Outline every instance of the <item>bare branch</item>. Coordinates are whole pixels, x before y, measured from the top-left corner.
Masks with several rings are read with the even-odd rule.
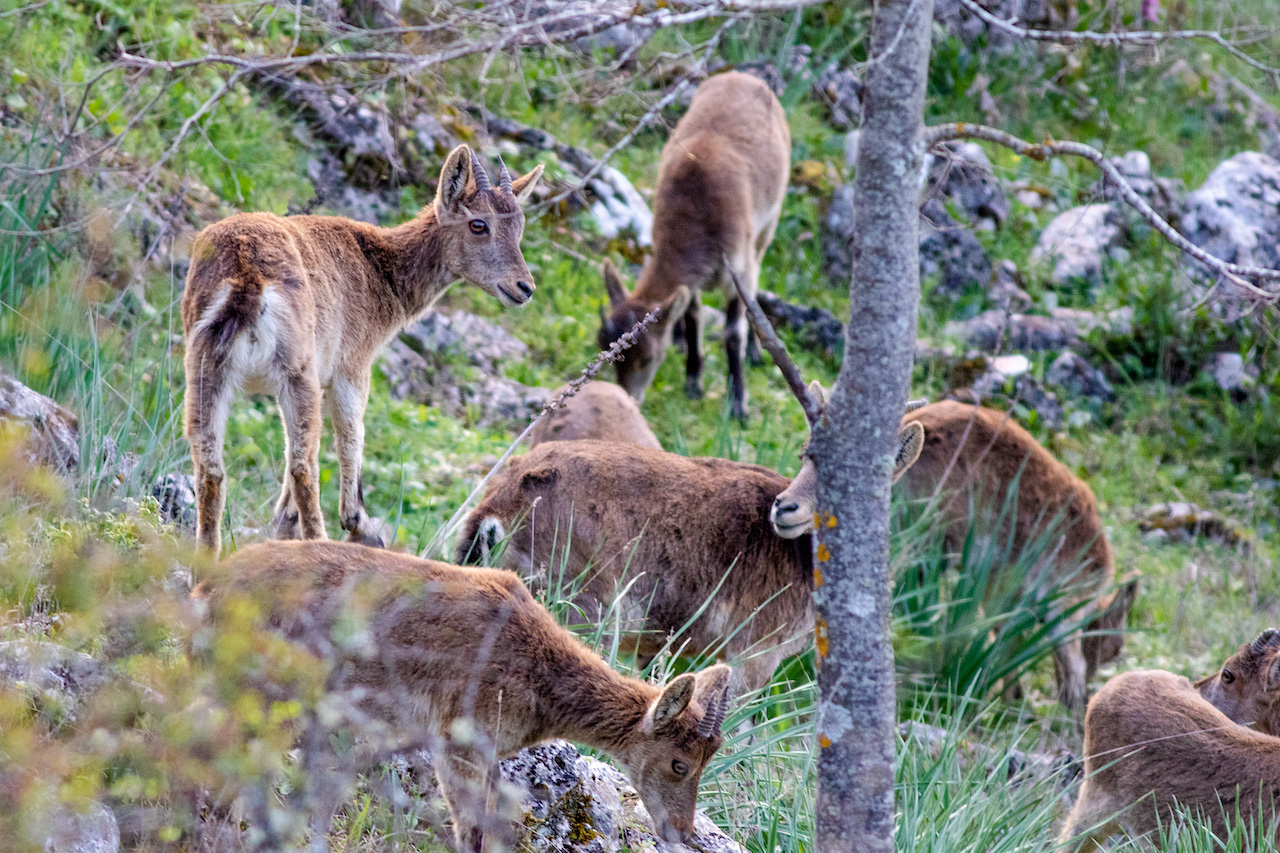
[[[922,135],[926,151],[942,142],[960,138],[979,139],[1007,147],[1021,155],[1037,161],[1064,155],[1079,157],[1094,163],[1119,190],[1123,200],[1132,207],[1159,233],[1180,250],[1222,275],[1225,280],[1255,299],[1270,303],[1280,300],[1280,288],[1272,290],[1264,289],[1246,280],[1280,281],[1280,270],[1230,263],[1208,252],[1190,241],[1152,209],[1101,151],[1083,143],[1050,139],[1040,143],[1031,143],[997,128],[962,122],[927,127]]]
[[[800,404],[810,428],[816,423],[821,413],[820,404],[810,396],[802,375],[755,298],[747,294],[739,277],[730,264],[727,256],[723,256],[723,262],[744,306],[747,317],[759,338],[762,346],[769,352],[792,392]]]
[[[962,6],[989,25],[1019,38],[1063,44],[1095,44],[1119,48],[1126,46],[1147,46],[1170,41],[1204,40],[1217,44],[1242,61],[1267,74],[1276,88],[1280,90],[1280,69],[1266,64],[1251,56],[1219,32],[1211,30],[1127,31],[1104,32],[1063,30],[1044,30],[1022,27],[1010,20],[1002,19],[983,7],[975,0],[959,0]]]

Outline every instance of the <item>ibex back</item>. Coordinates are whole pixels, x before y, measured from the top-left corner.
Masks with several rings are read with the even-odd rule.
[[[663,688],[620,675],[554,620],[512,572],[459,567],[354,544],[322,542],[271,542],[237,551],[231,568],[235,586],[267,605],[272,622],[291,638],[333,661],[330,687],[356,704],[362,741],[371,753],[431,745],[441,787],[449,806],[460,851],[481,851],[485,832],[495,832],[509,849],[516,827],[495,818],[488,802],[499,758],[547,739],[564,738],[604,750],[617,758],[637,788],[660,836],[668,842],[685,841],[692,834],[700,775],[722,741],[721,726],[728,708],[729,668],[719,664],[698,673],[679,675]],[[338,625],[361,625],[363,641],[343,648]]]
[[[604,280],[611,305],[610,314],[601,311],[600,347],[605,349],[656,306],[661,313],[617,363],[618,382],[638,401],[642,401],[670,345],[676,321],[683,315],[686,340],[686,394],[692,398],[702,396],[701,290],[721,284],[727,291],[725,345],[729,374],[732,415],[744,419],[747,413],[743,366],[749,337],[746,317],[736,290],[724,267],[726,257],[751,297],[756,293],[762,259],[775,231],[787,185],[790,157],[790,135],[784,111],[768,86],[757,78],[736,71],[711,77],[699,87],[687,113],[680,119],[662,154],[654,203],[654,254],[641,273],[634,291],[628,294],[611,263],[605,263]]]
[[[520,248],[524,219],[520,205],[535,185],[542,166],[513,181],[504,166],[498,188],[493,187],[475,155],[464,145],[451,152],[441,172],[436,199],[412,221],[394,228],[381,228],[339,217],[317,216],[283,217],[267,213],[237,214],[207,228],[195,238],[182,306],[186,348],[185,428],[195,466],[198,542],[216,554],[220,548],[220,526],[225,500],[224,435],[232,395],[239,388],[275,394],[284,421],[286,469],[273,520],[274,535],[281,538],[325,538],[319,499],[319,450],[323,400],[333,423],[340,466],[339,521],[355,540],[378,544],[363,505],[361,465],[371,364],[380,348],[396,332],[424,312],[458,278],[477,285],[509,306],[525,304],[535,288]]]

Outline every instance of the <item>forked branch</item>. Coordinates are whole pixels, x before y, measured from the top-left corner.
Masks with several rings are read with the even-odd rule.
[[[1001,145],[1033,160],[1042,161],[1059,156],[1075,156],[1092,162],[1119,190],[1122,199],[1167,240],[1179,249],[1218,273],[1250,298],[1270,304],[1280,301],[1280,286],[1268,289],[1247,280],[1280,282],[1280,269],[1250,266],[1228,262],[1195,245],[1165,220],[1136,192],[1128,181],[1102,152],[1088,145],[1074,141],[1048,140],[1038,143],[1030,143],[1005,131],[988,126],[963,122],[956,122],[926,128],[922,137],[926,151],[940,143],[956,139],[978,139]]]
[[[804,379],[772,325],[754,297],[747,294],[740,279],[725,256],[723,262],[744,306],[747,317],[760,340],[762,346],[768,351],[781,372],[790,389],[800,404],[810,427],[814,425],[821,413],[820,403],[809,394]]]

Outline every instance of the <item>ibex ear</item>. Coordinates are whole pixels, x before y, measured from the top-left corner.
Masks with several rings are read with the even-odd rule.
[[[530,196],[543,172],[544,166],[540,163],[534,169],[522,176],[516,179],[512,183],[512,190],[520,204],[525,203]]]
[[[465,194],[468,184],[472,178],[472,159],[470,147],[462,143],[450,152],[441,171],[436,198],[437,205],[446,210],[456,210]]]
[[[629,298],[629,294],[623,285],[617,270],[611,259],[607,258],[602,262],[602,272],[605,288],[612,305],[617,305]]]
[[[677,677],[666,686],[652,707],[652,727],[655,732],[659,731],[676,719],[689,705],[693,699],[697,680],[694,675],[686,673]]]
[[[820,407],[825,407],[828,401],[828,393],[818,380],[812,380],[807,387],[808,392],[812,399],[816,401]]]
[[[924,426],[916,420],[902,426],[898,435],[899,445],[895,460],[892,481],[896,482],[918,459],[923,448],[925,433]]]

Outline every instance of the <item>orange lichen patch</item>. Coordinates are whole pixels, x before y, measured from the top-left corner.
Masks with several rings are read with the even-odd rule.
[[[820,569],[814,568],[814,582],[815,588],[820,587],[824,582],[822,574]]]
[[[818,561],[825,562],[829,560],[831,556],[830,550],[825,543],[819,543],[816,550],[816,557]]]
[[[821,659],[827,657],[829,646],[828,640],[827,623],[820,616],[815,622],[815,639],[817,651]]]
[[[827,748],[831,746],[833,742],[824,734],[820,734],[819,739],[820,746],[823,748]]]
[[[833,514],[829,514],[826,519],[825,526],[829,528],[835,528],[837,525],[837,517]]]

